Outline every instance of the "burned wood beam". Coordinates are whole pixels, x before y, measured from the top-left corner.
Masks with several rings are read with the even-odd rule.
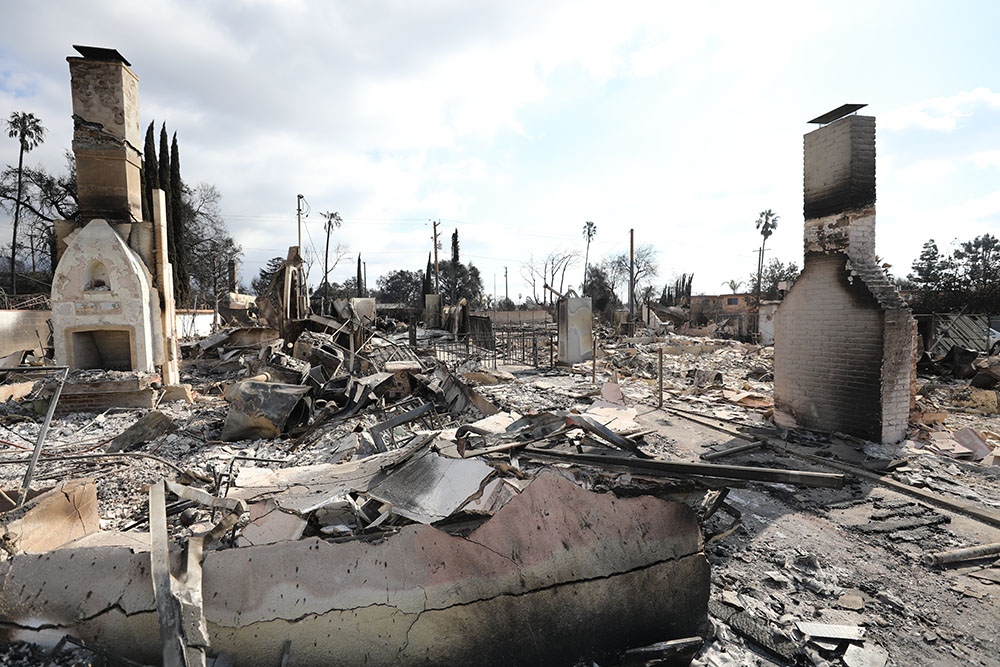
[[[565,461],[598,466],[610,464],[638,471],[650,471],[659,473],[704,476],[726,479],[734,479],[776,483],[792,484],[809,487],[841,488],[844,483],[844,475],[794,470],[785,470],[757,467],[671,461],[567,452],[526,447],[522,452],[534,458]]]

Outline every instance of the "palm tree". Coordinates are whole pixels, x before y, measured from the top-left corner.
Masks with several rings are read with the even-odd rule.
[[[11,245],[10,268],[11,293],[16,293],[15,259],[17,246],[17,236],[22,190],[23,163],[24,154],[41,144],[44,138],[45,128],[41,125],[40,120],[31,113],[25,112],[12,112],[7,122],[8,137],[18,139],[20,148],[19,153],[17,188]]]
[[[736,294],[739,289],[742,285],[742,281],[738,281],[734,279],[730,280],[722,283],[723,286],[727,286],[733,294]]]
[[[779,218],[772,210],[768,209],[760,213],[755,225],[762,235],[762,244],[759,255],[757,283],[756,288],[758,304],[759,303],[763,265],[763,259],[766,242],[769,237],[777,227]]]
[[[584,279],[580,289],[582,294],[586,284],[589,256],[589,246],[596,233],[596,224],[591,221],[586,221],[583,227],[583,236],[587,242],[585,254]]]

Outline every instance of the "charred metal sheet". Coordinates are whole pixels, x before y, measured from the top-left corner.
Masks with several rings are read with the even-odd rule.
[[[323,664],[391,664],[564,665],[669,638],[687,638],[706,630],[709,576],[697,521],[688,506],[652,497],[624,498],[590,492],[552,474],[543,474],[467,537],[454,536],[427,525],[410,525],[380,542],[331,543],[315,538],[264,546],[212,551],[204,556],[204,606],[213,651],[228,654],[235,664],[250,667],[279,665],[284,641],[290,641],[289,667]],[[152,588],[143,557],[125,548],[59,550],[42,558],[20,555],[0,564],[0,613],[7,622],[0,628],[0,640],[54,641],[68,633],[136,660],[152,662],[159,659]],[[90,574],[85,578],[71,574],[82,567]]]
[[[367,492],[369,497],[391,505],[394,513],[419,523],[428,524],[441,520],[451,515],[481,490],[484,483],[494,472],[493,468],[476,459],[460,459],[444,457],[426,449],[422,454],[413,458]]]
[[[393,469],[401,464],[427,445],[434,434],[419,437],[402,448],[362,459],[343,463],[291,467],[274,470],[263,468],[245,468],[240,470],[229,496],[252,501],[272,498],[281,509],[303,515],[310,513],[352,492],[365,492]]]
[[[230,406],[220,438],[224,441],[246,440],[276,437],[290,428],[304,422],[308,417],[309,409],[305,396],[309,391],[309,387],[252,381],[246,381],[233,386],[225,395]]]

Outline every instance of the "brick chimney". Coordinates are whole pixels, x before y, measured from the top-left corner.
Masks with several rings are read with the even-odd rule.
[[[82,55],[69,57],[74,128],[73,149],[76,159],[79,218],[74,221],[54,221],[58,260],[52,283],[53,334],[56,359],[74,370],[95,368],[149,372],[159,370],[163,384],[176,384],[179,378],[176,321],[172,267],[169,260],[166,202],[163,190],[153,189],[150,205],[151,220],[142,221],[142,198],[138,77],[131,71],[128,61],[113,49],[73,46]]]
[[[842,432],[881,442],[895,442],[905,436],[914,377],[914,323],[911,312],[875,259],[875,117],[854,115],[837,118],[804,136],[804,270],[778,308],[775,318],[774,376],[775,418],[780,425],[829,432]]]
[[[139,114],[138,78],[129,67],[129,63],[114,50],[90,47],[75,47],[83,55],[67,57],[70,70],[74,134],[72,146],[76,160],[78,192],[81,222],[101,218],[113,224],[141,221],[141,136]]]
[[[804,250],[806,255],[813,253],[844,253],[859,262],[875,262],[875,117],[852,115],[836,121],[804,135]]]

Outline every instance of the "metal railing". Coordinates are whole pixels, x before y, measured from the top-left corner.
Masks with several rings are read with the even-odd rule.
[[[555,363],[555,353],[557,342],[556,331],[536,329],[527,331],[508,329],[502,329],[495,332],[496,346],[497,355],[507,364],[519,364],[540,367],[553,367]]]

